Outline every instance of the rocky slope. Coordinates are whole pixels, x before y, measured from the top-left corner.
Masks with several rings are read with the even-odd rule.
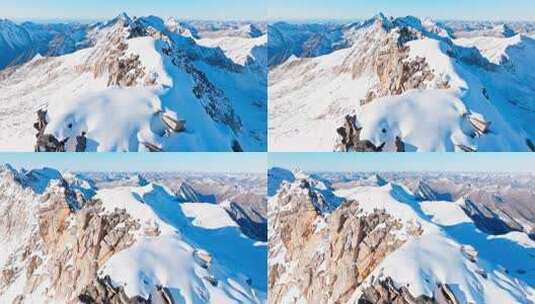
[[[293,176],[294,181],[282,181],[276,194],[269,199],[270,248],[269,253],[269,295],[275,302],[296,303],[498,303],[506,302],[531,303],[535,296],[529,269],[535,244],[523,233],[514,233],[498,236],[479,231],[458,202],[429,201],[421,202],[412,193],[402,186],[390,183],[361,186],[338,190],[333,193],[344,201],[341,205],[325,198],[315,186],[319,181],[308,175]],[[270,177],[275,176],[283,180],[287,179],[288,171],[277,169],[270,171]]]
[[[277,151],[301,150],[314,151],[530,151],[534,136],[528,122],[534,118],[531,80],[534,74],[526,68],[532,65],[528,59],[535,50],[533,39],[522,34],[511,35],[505,27],[503,37],[487,36],[457,39],[452,31],[444,24],[412,17],[390,18],[380,14],[368,20],[342,26],[322,27],[332,39],[325,43],[305,43],[312,25],[297,26],[286,29],[280,24],[273,25],[275,51],[269,60],[276,63],[270,70],[270,147]],[[285,53],[279,33],[282,29],[286,37],[284,41],[292,47]],[[317,52],[305,52],[300,49],[317,44]],[[347,127],[348,117],[355,121]],[[347,139],[349,132],[353,138]]]
[[[207,209],[202,205],[182,203],[163,187],[151,183],[141,186],[100,190],[84,187],[85,191],[80,191],[80,185],[92,186],[71,176],[65,178],[54,169],[19,171],[5,165],[0,171],[0,213],[5,220],[0,226],[0,241],[4,250],[0,257],[2,273],[0,284],[0,299],[2,303],[174,303],[182,301],[186,303],[257,303],[266,301],[265,270],[258,261],[265,261],[265,245],[259,245],[241,234],[237,224],[217,205]],[[230,241],[235,247],[227,246]],[[220,214],[216,218],[210,214]]]

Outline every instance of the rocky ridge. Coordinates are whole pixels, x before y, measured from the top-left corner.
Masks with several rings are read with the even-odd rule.
[[[352,297],[353,293],[365,280],[375,268],[386,256],[401,246],[405,242],[396,236],[395,232],[402,228],[402,224],[380,209],[370,214],[362,214],[357,201],[347,201],[330,213],[321,212],[315,201],[322,200],[321,194],[310,187],[309,181],[299,180],[295,182],[283,184],[280,190],[269,202],[270,226],[269,282],[270,298],[276,302],[304,300],[310,303],[345,303]],[[299,290],[296,295],[291,290]],[[414,231],[416,236],[419,231]]]

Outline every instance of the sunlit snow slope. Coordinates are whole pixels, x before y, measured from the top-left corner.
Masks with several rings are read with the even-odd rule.
[[[324,39],[333,39],[334,33],[341,35],[329,45],[311,44],[311,38],[301,46],[309,51],[297,57],[293,55],[281,63],[271,67],[269,81],[269,148],[274,151],[339,151],[340,138],[336,128],[343,126],[346,115],[356,115],[356,126],[359,130],[359,140],[381,147],[384,143],[383,151],[396,151],[396,137],[403,142],[405,151],[529,151],[535,149],[535,132],[532,123],[535,119],[534,80],[535,75],[532,57],[535,53],[535,39],[523,34],[504,37],[479,36],[455,39],[443,25],[427,20],[423,22],[414,17],[388,18],[381,14],[372,19],[340,27],[325,33],[317,32]],[[321,47],[319,55],[309,55],[314,50]],[[287,35],[293,37],[299,34],[288,30]],[[280,30],[283,26],[275,24],[274,27]],[[343,150],[359,149],[349,146]],[[272,56],[282,56],[277,52]]]
[[[219,40],[203,40],[208,46],[203,46],[179,27],[173,19],[165,21],[153,16],[132,19],[124,14],[108,22],[94,25],[86,29],[87,44],[58,56],[38,54],[30,61],[0,70],[0,132],[1,150],[24,151],[33,150],[36,143],[36,133],[54,136],[57,141],[66,141],[65,150],[75,151],[79,136],[85,131],[86,140],[85,151],[266,151],[267,70],[261,67],[266,53],[265,41],[252,42],[262,38],[239,38],[245,41],[233,51],[226,53],[218,47]],[[38,132],[33,126],[39,109],[46,110],[46,128]]]

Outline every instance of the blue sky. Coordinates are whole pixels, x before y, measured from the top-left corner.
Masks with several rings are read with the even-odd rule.
[[[436,19],[494,20],[535,20],[535,0],[529,0],[328,0],[269,0],[269,18],[290,20],[295,19],[357,19],[368,18],[379,12],[394,16],[401,16],[412,15],[420,17],[432,17]]]
[[[132,171],[173,172],[181,171],[200,172],[216,172],[261,173],[266,172],[267,158],[266,153],[77,153],[0,153],[0,164],[8,163],[17,168],[23,168],[27,169],[49,167],[69,171],[99,171],[103,172]]]
[[[83,0],[79,1],[71,0],[0,0],[0,18],[19,19],[38,19],[43,20],[66,19],[70,20],[77,19],[106,19],[116,16],[122,12],[125,12],[132,16],[156,15],[163,17],[174,16],[182,19],[225,20],[252,20],[265,19],[267,12],[267,0]]]
[[[528,172],[535,173],[535,153],[272,153],[271,153],[268,162],[270,168],[275,166],[290,169],[299,168],[306,171],[354,172],[409,171],[455,171],[488,172]]]

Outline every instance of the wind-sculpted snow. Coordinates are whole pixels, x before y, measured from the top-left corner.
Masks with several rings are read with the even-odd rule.
[[[260,300],[266,292],[266,270],[262,263],[266,258],[266,244],[258,244],[242,235],[238,227],[220,206],[212,205],[203,207],[190,203],[180,203],[164,188],[151,184],[145,187],[106,190],[96,195],[104,202],[104,207],[112,210],[116,208],[126,208],[128,213],[146,223],[154,226],[162,232],[155,240],[156,244],[162,241],[162,247],[171,249],[159,251],[154,258],[138,264],[140,269],[130,268],[126,274],[122,266],[137,262],[136,257],[146,255],[154,255],[151,248],[160,248],[147,245],[142,240],[139,248],[134,246],[110,261],[103,269],[104,273],[109,275],[113,281],[122,286],[124,285],[129,296],[141,295],[145,297],[157,284],[165,285],[188,299],[188,293],[196,290],[195,286],[199,284],[201,288],[206,289],[205,293],[196,294],[192,302],[215,301],[233,302],[238,294],[241,301],[252,302]],[[194,248],[190,245],[209,252],[215,263],[221,263],[221,266],[215,264],[213,272],[207,272],[199,265],[192,265]],[[217,281],[214,287],[205,277],[212,277]],[[182,253],[174,257],[176,246],[185,247],[177,251]],[[184,267],[188,267],[190,275],[184,275]],[[225,273],[221,267],[229,269],[232,273]],[[246,287],[249,283],[254,289]],[[139,286],[136,290],[134,286]]]
[[[265,45],[266,36],[252,38],[242,37],[202,38],[199,43],[175,20],[164,21],[154,16],[137,18],[122,15],[108,22],[88,26],[82,38],[88,43],[78,43],[74,49],[53,55],[33,53],[29,59],[0,71],[2,129],[0,150],[90,151],[266,151],[267,75]],[[230,44],[237,39],[241,41],[237,48]],[[38,118],[37,110],[45,111]]]
[[[340,303],[361,303],[389,301],[395,296],[397,303],[470,303],[532,303],[535,298],[533,264],[535,244],[525,232],[511,232],[497,236],[480,230],[466,211],[464,201],[423,201],[403,185],[390,182],[364,185],[352,184],[351,178],[344,178],[344,183],[333,185],[335,195],[346,200],[339,207],[316,215],[305,212],[312,201],[303,196],[303,181],[287,182],[282,183],[277,194],[269,201],[270,211],[271,246],[270,251],[270,285],[272,297],[296,302],[316,301],[320,296],[323,301],[336,301]],[[299,224],[300,239],[292,239],[293,234],[285,229],[294,222]],[[344,240],[345,253],[333,254],[338,245],[338,239]],[[337,277],[344,277],[347,284],[337,285]],[[311,174],[306,177],[308,184],[317,183]],[[350,233],[351,229],[358,231],[359,239],[354,239]],[[347,275],[345,271],[351,267],[356,267],[351,272],[357,279]],[[308,282],[300,279],[306,274],[310,275]],[[322,289],[322,294],[315,294],[315,289]],[[381,224],[370,220],[378,217]],[[381,235],[373,237],[369,227],[372,231]],[[348,258],[348,251],[356,253]],[[363,238],[367,240],[359,244],[358,240]],[[381,211],[386,214],[378,216]]]
[[[533,79],[535,75],[531,58],[535,52],[533,39],[524,34],[457,38],[454,31],[444,24],[427,19],[422,21],[414,17],[388,18],[380,14],[371,19],[346,25],[295,25],[273,24],[274,44],[267,47],[277,49],[270,53],[269,62],[278,62],[270,68],[269,90],[270,149],[274,151],[367,151],[364,147],[378,151],[533,151],[535,134],[529,123],[534,120]],[[336,45],[341,47],[329,47],[320,53],[308,55],[296,50],[308,45],[303,41],[314,26],[339,34]],[[340,141],[347,141],[338,131],[343,126],[347,115],[356,117],[356,145],[340,149]],[[277,32],[284,28],[285,35],[286,51],[282,51],[282,39]],[[419,130],[414,129],[416,121]]]

